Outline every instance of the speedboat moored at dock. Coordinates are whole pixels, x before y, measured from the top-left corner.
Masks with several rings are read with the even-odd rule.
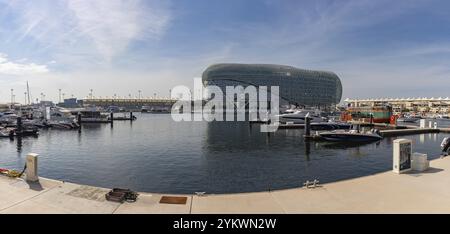
[[[283,123],[302,124],[304,124],[306,116],[309,114],[309,118],[311,119],[311,123],[318,123],[325,122],[328,120],[327,119],[316,114],[315,115],[313,111],[302,110],[298,110],[293,113],[290,113],[278,115],[279,121]]]
[[[346,130],[334,130],[336,131],[323,132],[319,134],[323,139],[330,141],[351,142],[367,142],[378,141],[384,138],[380,135],[379,130],[373,130],[366,132],[360,132],[356,130],[344,131]]]

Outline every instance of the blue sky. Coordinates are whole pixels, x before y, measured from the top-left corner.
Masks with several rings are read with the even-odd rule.
[[[25,88],[25,80],[29,80],[35,99],[41,91],[50,99],[57,100],[57,91],[60,87],[66,95],[86,96],[92,87],[95,96],[136,95],[140,89],[146,97],[156,93],[160,96],[168,96],[169,89],[178,85],[192,86],[194,77],[200,77],[203,70],[210,64],[223,62],[268,63],[291,65],[301,68],[327,70],[337,73],[344,85],[344,98],[393,97],[429,97],[449,96],[450,76],[450,2],[429,0],[387,1],[383,0],[327,1],[271,0],[149,0],[145,1],[135,0],[0,0],[0,102],[8,102],[11,87],[16,90],[17,100],[22,101]]]

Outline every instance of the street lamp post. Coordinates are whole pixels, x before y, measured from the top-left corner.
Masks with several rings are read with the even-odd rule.
[[[14,94],[13,93],[14,89],[11,89],[11,109],[13,106],[13,101],[14,103],[13,96]]]

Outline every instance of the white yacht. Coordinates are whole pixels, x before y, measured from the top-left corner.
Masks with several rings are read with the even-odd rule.
[[[15,113],[11,112],[4,112],[0,117],[0,123],[6,124],[8,124],[6,125],[11,124],[15,122],[18,116]]]
[[[316,110],[297,110],[292,113],[289,113],[278,115],[279,119],[279,121],[283,123],[304,124],[306,116],[309,112],[309,116],[311,119],[311,123],[327,122],[327,118],[321,117],[319,112]]]

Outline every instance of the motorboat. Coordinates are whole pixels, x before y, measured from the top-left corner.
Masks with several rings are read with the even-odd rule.
[[[39,134],[39,130],[35,127],[26,127],[28,128],[23,128],[21,131],[15,130],[15,136],[33,136],[37,137]]]
[[[14,123],[15,122],[16,122],[18,116],[14,113],[12,112],[5,112],[5,114],[4,112],[0,118],[0,123],[7,124],[5,125],[10,125]]]
[[[317,112],[308,110],[298,110],[293,113],[289,113],[278,115],[279,121],[279,122],[284,123],[300,124],[304,124],[306,116],[309,114],[309,118],[311,119],[311,123],[317,123],[326,122],[328,118],[320,117],[320,116]]]
[[[147,106],[143,106],[141,109],[142,114],[143,113],[147,113],[151,111],[151,107]]]
[[[450,119],[449,115],[439,115],[435,118],[437,119],[444,120],[450,120]]]
[[[47,125],[52,128],[59,129],[75,129],[79,127],[75,115],[72,114],[71,111],[65,109],[59,108],[54,108],[56,109],[51,109],[50,114],[50,118],[46,121],[46,125]]]
[[[378,141],[382,139],[383,138],[380,134],[379,130],[372,129],[371,131],[365,132],[361,132],[357,130],[351,130],[347,131],[343,130],[338,130],[326,132],[319,133],[320,136],[324,139],[329,141],[350,142],[367,142]]]
[[[81,108],[71,109],[70,112],[71,112],[73,116],[78,116],[76,115],[81,114],[81,122],[84,123],[109,123],[112,121],[109,119],[110,115],[109,114],[103,113],[99,109],[94,107],[89,107],[91,108]]]
[[[20,131],[16,128],[7,127],[5,128],[0,128],[0,138],[12,138],[15,136],[21,136],[19,137],[26,136],[38,136],[39,134],[39,132],[37,128],[29,127],[25,127],[20,130]]]
[[[351,124],[334,122],[320,122],[316,123],[311,123],[311,130],[326,130],[330,131],[331,130],[338,130],[347,129],[347,130],[351,128]]]
[[[0,128],[0,138],[11,138],[13,137],[15,133],[15,129],[13,128]]]
[[[166,106],[144,106],[141,108],[141,112],[144,113],[170,113],[170,108]]]
[[[410,117],[406,117],[400,118],[397,120],[398,122],[411,123],[415,123],[421,119],[422,118],[414,117],[408,116]]]

